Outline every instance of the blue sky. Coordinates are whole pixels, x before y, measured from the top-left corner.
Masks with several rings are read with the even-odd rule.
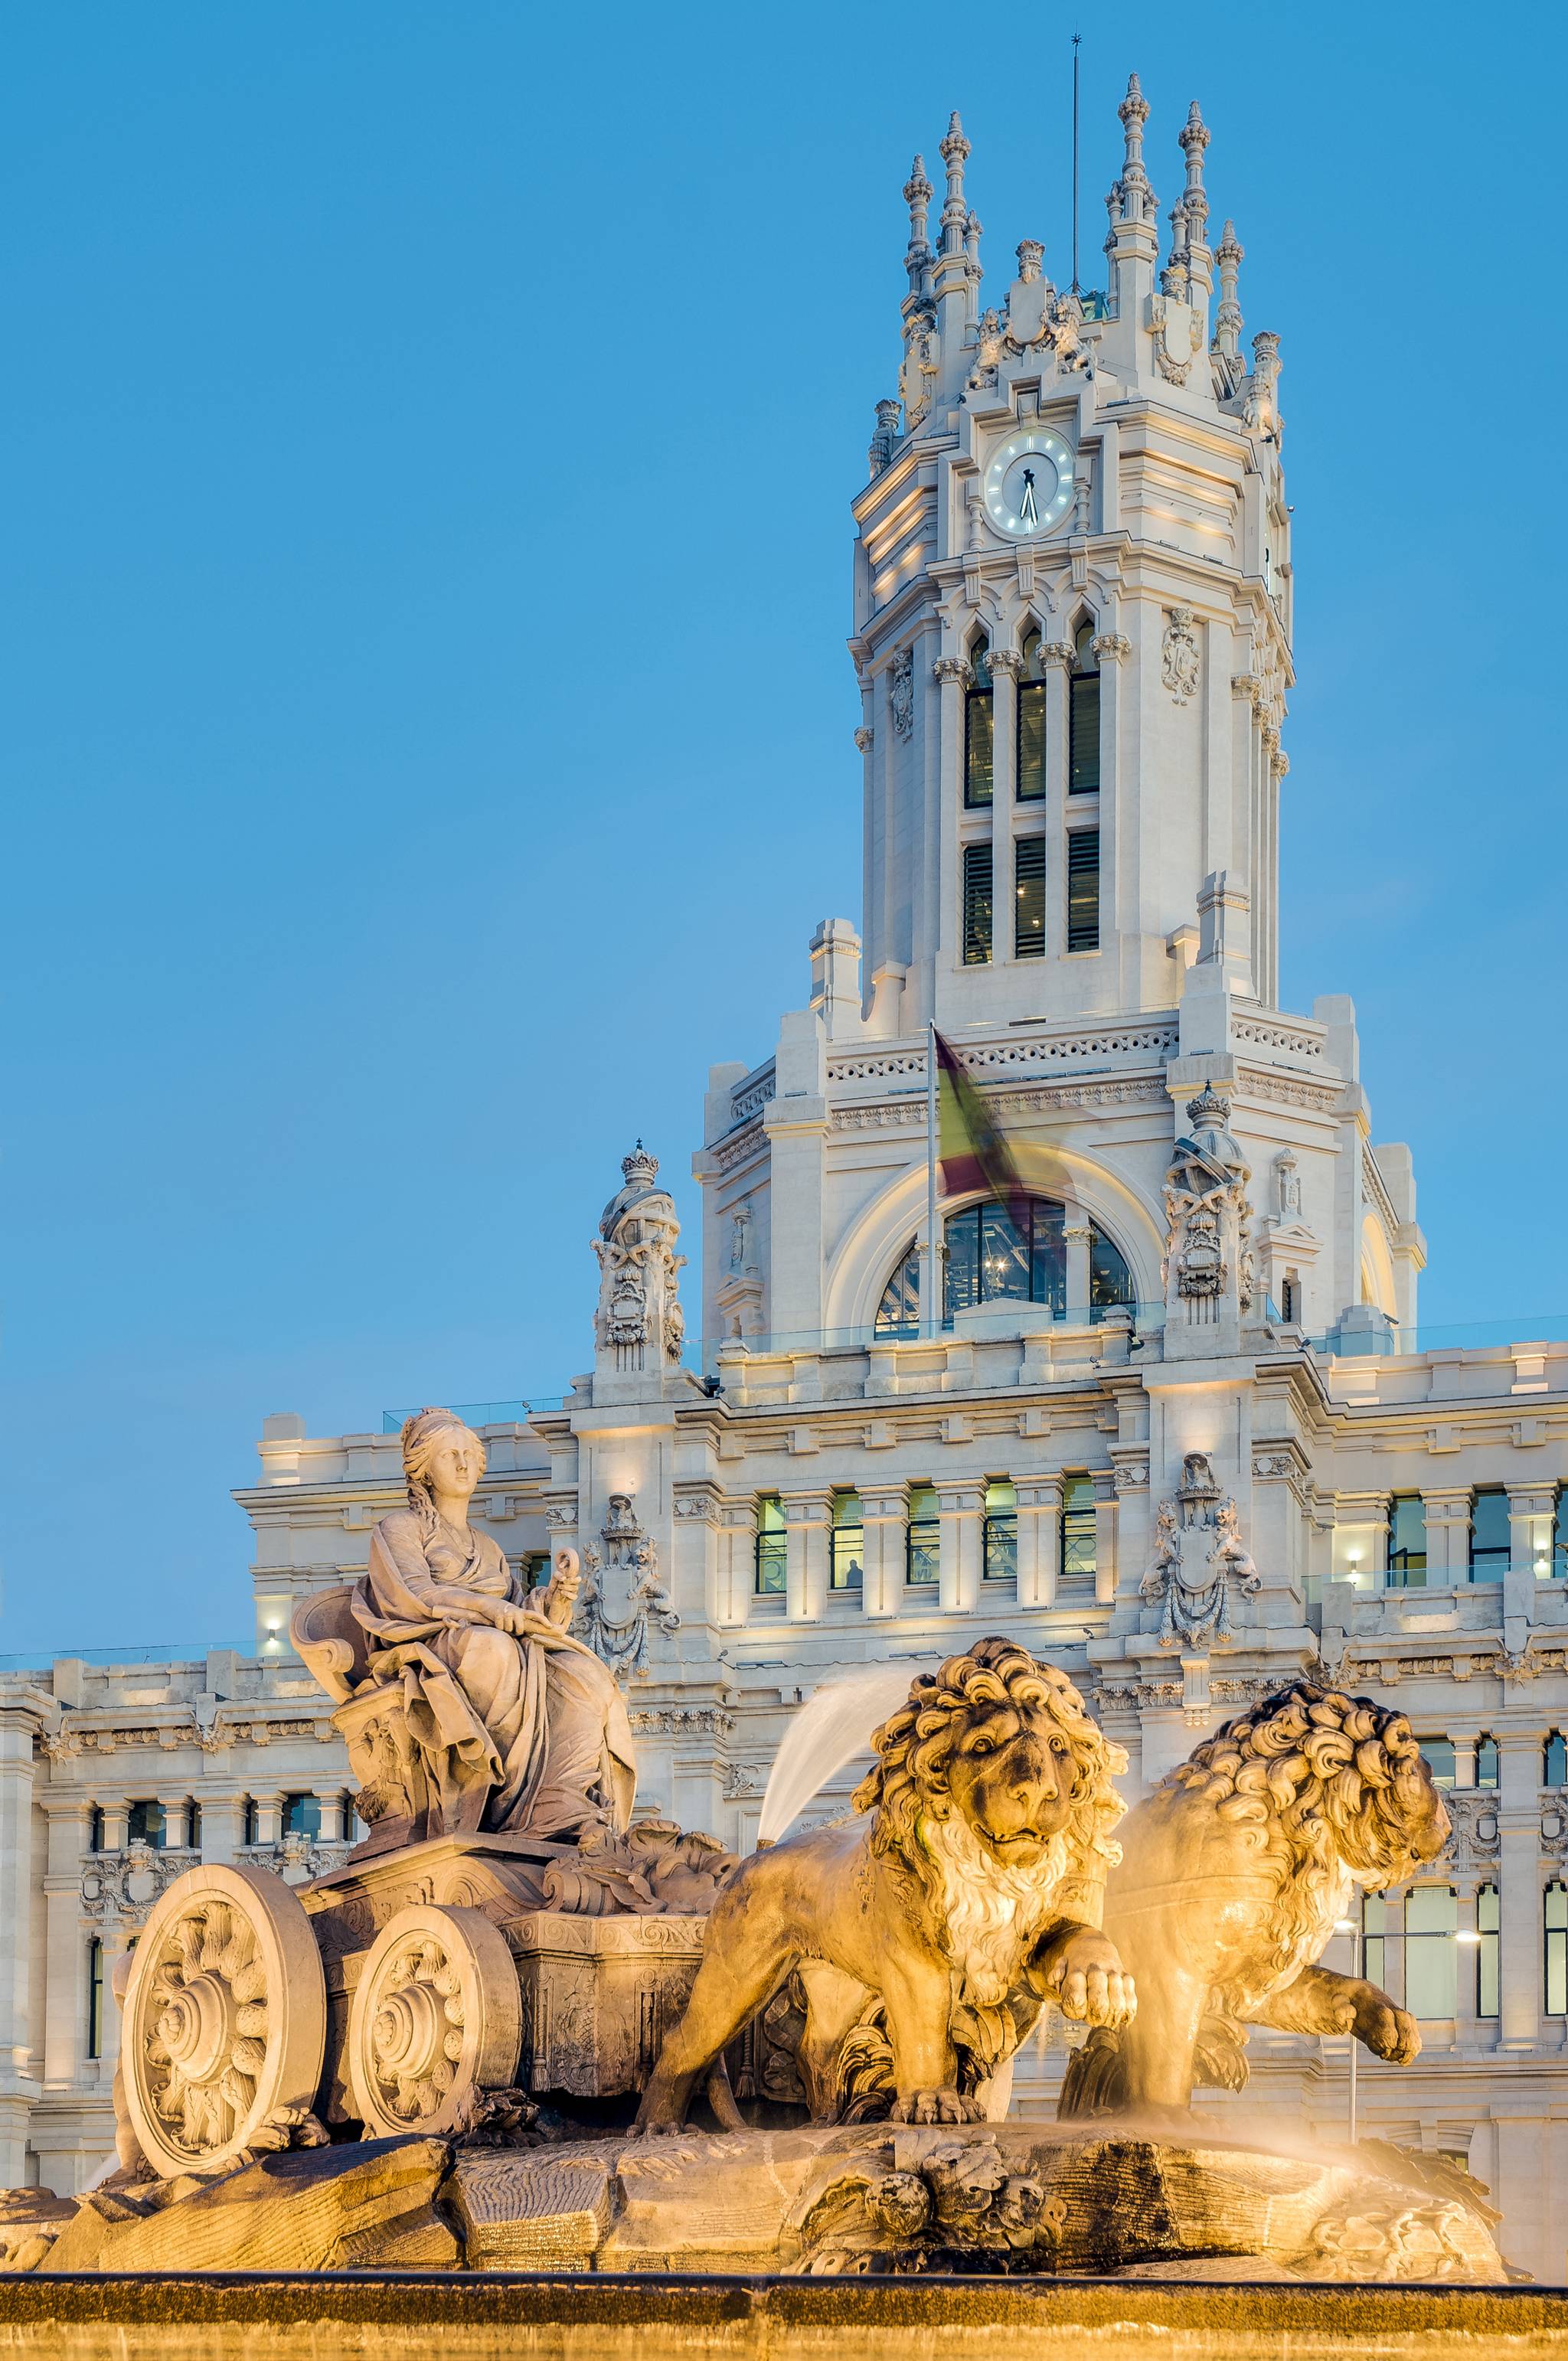
[[[233,1502],[266,1411],[298,1409],[316,1433],[377,1427],[384,1405],[557,1390],[587,1356],[594,1223],[635,1133],[662,1156],[685,1212],[707,1063],[766,1054],[781,1008],[802,1001],[814,921],[859,908],[857,704],[847,655],[850,519],[876,397],[894,388],[907,163],[962,107],[992,292],[1025,234],[1066,276],[1068,11],[1050,5],[973,30],[972,12],[419,6],[394,0],[143,7],[16,0],[0,97],[7,831],[0,1208],[7,1454],[0,1648],[222,1639],[247,1631],[247,1528]],[[1180,186],[1176,132],[1192,95],[1205,107],[1214,218],[1237,220],[1247,326],[1279,331],[1299,577],[1284,840],[1283,999],[1354,994],[1377,1137],[1412,1142],[1431,1246],[1426,1320],[1568,1312],[1563,1227],[1562,383],[1561,197],[1552,120],[1568,60],[1562,8],[1318,7],[1201,16],[1132,1],[1083,21],[1086,280],[1093,280],[1127,69],[1144,77],[1151,175],[1165,210]]]

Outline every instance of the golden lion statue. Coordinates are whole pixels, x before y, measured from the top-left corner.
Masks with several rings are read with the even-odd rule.
[[[1123,2026],[1135,2012],[1134,1987],[1098,1924],[1106,1871],[1119,1852],[1108,1836],[1125,1806],[1110,1782],[1126,1757],[1103,1738],[1068,1677],[1003,1638],[990,1638],[913,1682],[907,1704],[873,1733],[877,1762],[853,1796],[857,1814],[755,1853],[726,1881],[709,1919],[702,1964],[682,2018],[665,2041],[637,2118],[645,2129],[679,2125],[693,2091],[751,2018],[797,1972],[806,1998],[799,2063],[817,2121],[854,2111],[844,2076],[875,2079],[876,2051],[883,2052],[895,2120],[954,2124],[981,2117],[1000,2094],[987,2089],[1048,2000],[1091,2026]],[[731,2120],[712,2081],[707,2085],[722,2120]]]
[[[1382,2059],[1408,2064],[1420,2048],[1416,2022],[1375,1984],[1314,1965],[1357,1891],[1398,1885],[1441,1852],[1451,1825],[1404,1716],[1303,1680],[1271,1695],[1204,1741],[1126,1819],[1122,1862],[1108,1881],[1103,1921],[1136,1981],[1141,2004],[1135,2026],[1095,2032],[1070,2061],[1058,2113],[1067,2117],[1142,2107],[1188,2108],[1194,2081],[1237,2090],[1246,2081],[1245,2026],[1356,2037]]]

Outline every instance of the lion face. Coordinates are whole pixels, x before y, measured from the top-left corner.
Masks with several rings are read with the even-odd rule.
[[[1073,1770],[1069,1740],[1053,1714],[1040,1705],[1013,1700],[980,1708],[962,1730],[946,1766],[947,1796],[983,1845],[1002,1861],[1019,1867],[1033,1867],[1040,1861],[1049,1841],[1066,1824],[1070,1813]]]

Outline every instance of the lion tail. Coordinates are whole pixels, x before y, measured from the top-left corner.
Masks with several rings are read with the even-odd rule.
[[[1119,2032],[1104,2026],[1092,2029],[1084,2043],[1070,2054],[1058,2102],[1058,2119],[1064,2121],[1115,2113],[1124,2104],[1125,2079]]]

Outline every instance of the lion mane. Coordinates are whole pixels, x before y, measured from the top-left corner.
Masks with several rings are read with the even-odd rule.
[[[1448,1825],[1405,1715],[1305,1680],[1275,1692],[1200,1744],[1161,1784],[1199,1795],[1223,1819],[1239,1825],[1245,1842],[1278,1872],[1277,1904],[1266,1945],[1276,1973],[1292,1966],[1320,1924],[1328,1896],[1348,1869],[1360,1885],[1400,1885],[1441,1847]]]
[[[875,1852],[902,1859],[920,1880],[938,1924],[948,1923],[954,1844],[942,1831],[951,1816],[948,1766],[964,1732],[982,1709],[1011,1703],[1029,1710],[1044,1709],[1069,1741],[1072,1771],[1069,1817],[1035,1877],[1051,1894],[1062,1883],[1100,1883],[1122,1853],[1110,1833],[1126,1807],[1111,1777],[1127,1768],[1125,1752],[1104,1737],[1069,1676],[1007,1639],[991,1638],[913,1680],[908,1701],[872,1733],[876,1761],[854,1793],[854,1808],[876,1815],[870,1841]]]

